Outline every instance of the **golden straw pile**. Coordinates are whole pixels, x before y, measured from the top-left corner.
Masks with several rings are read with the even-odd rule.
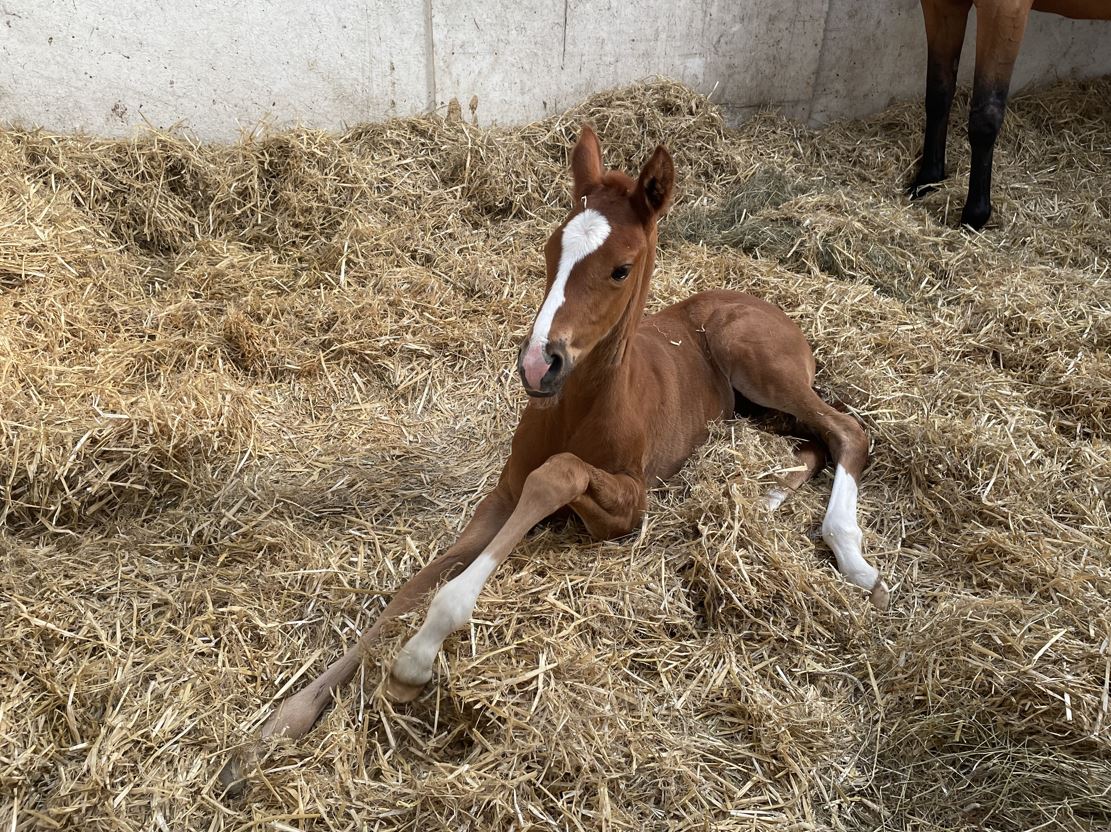
[[[1066,84],[1013,100],[996,154],[996,219],[982,237],[955,230],[968,170],[962,99],[955,106],[948,184],[918,205],[901,196],[921,139],[918,102],[816,132],[766,114],[730,131],[710,101],[663,80],[598,95],[568,113],[523,128],[490,130],[435,116],[361,125],[338,135],[301,129],[215,146],[164,133],[117,141],[7,129],[0,141],[0,828],[22,830],[1106,830],[1111,822],[1111,443],[1111,80]],[[381,696],[383,669],[406,629],[399,626],[307,738],[273,744],[241,799],[222,797],[214,775],[281,697],[311,678],[368,624],[403,580],[450,542],[499,472],[523,397],[515,372],[515,351],[542,297],[542,243],[567,209],[567,154],[584,119],[597,125],[610,166],[636,170],[658,141],[671,147],[681,174],[679,202],[663,225],[653,308],[714,286],[748,290],[784,306],[816,345],[821,389],[860,416],[875,444],[861,494],[867,552],[893,587],[892,610],[881,614],[837,575],[816,533],[830,489],[827,471],[770,517],[757,501],[792,459],[788,442],[743,419],[718,426],[701,454],[651,499],[643,531],[627,540],[595,545],[574,524],[542,527],[491,581],[469,629],[450,639],[433,687],[412,706],[393,708]]]

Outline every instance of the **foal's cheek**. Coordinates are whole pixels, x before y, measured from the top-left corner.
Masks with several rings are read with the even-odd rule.
[[[628,298],[625,292],[613,292],[611,287],[604,287],[611,291],[597,292],[592,299],[590,310],[590,327],[591,345],[596,344],[609,334],[617,323],[628,302]]]

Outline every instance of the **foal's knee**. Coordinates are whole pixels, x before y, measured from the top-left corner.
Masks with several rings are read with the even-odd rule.
[[[556,497],[563,498],[563,502],[567,502],[582,493],[588,488],[590,480],[588,469],[579,457],[571,453],[563,452],[552,456],[528,475],[523,488],[522,499],[532,496]]]

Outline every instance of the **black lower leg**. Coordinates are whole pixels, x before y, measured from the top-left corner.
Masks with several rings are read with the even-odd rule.
[[[922,154],[917,175],[907,190],[911,198],[917,198],[933,190],[933,185],[945,178],[945,156],[948,122],[955,89],[958,54],[947,59],[938,56],[931,51],[928,62],[925,101],[926,119]]]
[[[991,192],[993,156],[995,142],[1002,124],[1006,107],[1008,88],[1007,84],[977,83],[974,89],[969,118],[969,141],[971,149],[971,167],[967,199],[962,213],[961,224],[979,230],[985,225],[992,213]]]

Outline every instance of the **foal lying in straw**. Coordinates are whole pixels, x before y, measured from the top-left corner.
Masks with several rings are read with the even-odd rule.
[[[629,534],[642,521],[648,485],[673,475],[708,435],[708,423],[731,415],[739,398],[789,414],[822,442],[805,442],[797,450],[802,466],[766,498],[772,510],[821,467],[827,448],[837,468],[822,534],[846,579],[869,592],[875,606],[886,607],[889,591],[875,569],[863,558],[857,517],[857,481],[866,462],[868,441],[858,422],[823,402],[812,389],[815,365],[806,337],[781,310],[750,295],[728,291],[704,292],[645,319],[643,312],[655,261],[657,221],[669,205],[676,176],[668,150],[659,146],[636,180],[603,168],[599,143],[591,129],[585,126],[572,155],[573,200],[571,213],[546,244],[547,294],[518,357],[519,374],[530,399],[512,441],[511,454],[495,488],[481,503],[456,543],[402,586],[374,625],[337,661],[302,691],[286,700],[261,729],[261,735],[301,736],[311,727],[338,687],[350,680],[385,622],[416,607],[444,579],[418,632],[407,641],[394,662],[387,690],[397,701],[411,701],[432,678],[434,661],[446,637],[468,622],[485,583],[532,526],[557,512],[573,511],[597,540]],[[229,786],[241,780],[242,757],[227,764],[220,779]]]

